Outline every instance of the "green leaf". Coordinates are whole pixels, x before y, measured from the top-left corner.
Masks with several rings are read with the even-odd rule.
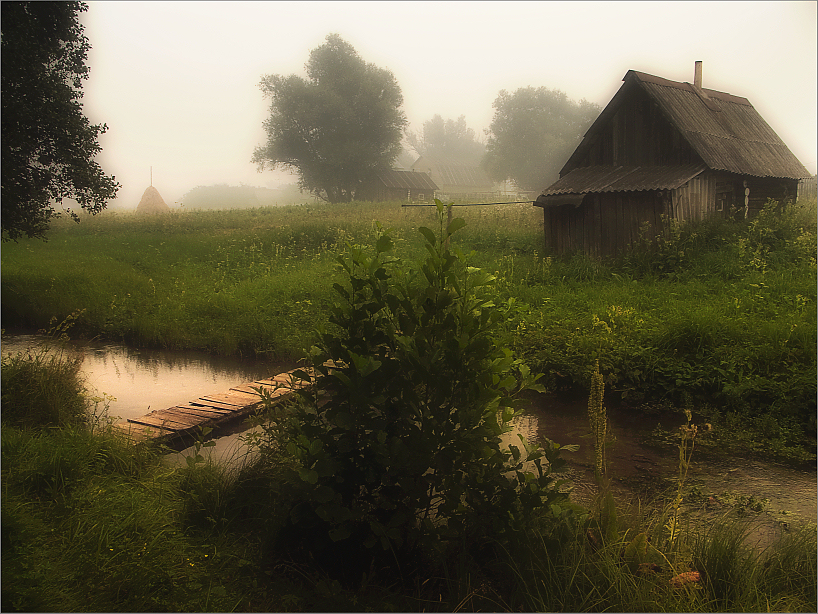
[[[314,489],[312,494],[315,501],[322,504],[328,503],[334,499],[336,493],[333,489],[323,484],[319,485]]]
[[[512,454],[514,461],[515,462],[519,461],[520,457],[521,457],[521,453],[518,447],[514,445],[509,445],[509,448]]]
[[[338,283],[333,283],[333,287],[337,293],[341,295],[345,300],[349,301],[350,297],[350,296],[348,292],[345,288]]]
[[[384,234],[378,240],[376,244],[376,252],[381,253],[386,252],[391,250],[393,246],[393,241],[388,235]]]
[[[328,534],[332,541],[337,542],[349,538],[351,534],[351,530],[349,526],[345,525],[342,525],[334,529],[330,530]]]
[[[300,478],[304,481],[310,484],[315,484],[318,479],[318,474],[315,470],[303,468],[300,468],[298,471]]]
[[[296,379],[302,381],[311,381],[311,376],[305,371],[301,369],[298,369],[292,372],[292,376]]]
[[[454,218],[447,228],[447,234],[451,235],[466,226],[466,221],[462,218]]]
[[[420,227],[418,230],[424,237],[429,245],[434,246],[436,245],[436,237],[434,232],[430,229],[426,227]]]

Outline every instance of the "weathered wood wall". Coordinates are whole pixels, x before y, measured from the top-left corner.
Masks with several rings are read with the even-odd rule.
[[[543,207],[546,248],[557,253],[580,251],[597,256],[612,255],[622,251],[639,239],[642,226],[648,224],[651,239],[661,231],[661,215],[681,221],[697,221],[712,215],[728,215],[732,212],[743,212],[745,207],[745,190],[749,189],[749,218],[758,213],[769,198],[781,201],[796,199],[798,180],[768,179],[738,175],[723,171],[707,170],[677,189],[664,191],[610,192],[586,194],[580,206]],[[570,168],[593,166],[671,166],[703,163],[701,158],[664,116],[656,103],[639,87],[620,92],[625,98],[603,125],[600,132],[581,160]]]
[[[749,191],[749,207],[748,218],[758,214],[762,210],[768,199],[772,199],[781,203],[788,201],[795,201],[798,190],[798,180],[790,179],[767,178],[745,177]]]
[[[672,191],[672,201],[669,216],[673,219],[681,221],[697,221],[714,212],[716,205],[716,185],[715,176],[711,173],[704,173],[688,181],[685,185]]]
[[[668,194],[654,191],[588,194],[578,208],[571,205],[544,208],[544,223],[546,248],[557,253],[563,253],[575,251],[597,256],[613,255],[624,250],[631,244],[639,240],[643,231],[646,238],[653,238],[661,231],[662,215],[667,212]]]
[[[815,176],[809,178],[803,179],[799,182],[797,198],[799,199],[815,199],[818,194],[818,184]]]
[[[601,165],[677,165],[700,163],[701,159],[683,137],[662,114],[657,104],[638,88],[633,88],[623,93],[627,99],[619,107],[603,128],[599,138],[591,146],[586,156],[576,165],[579,167]]]

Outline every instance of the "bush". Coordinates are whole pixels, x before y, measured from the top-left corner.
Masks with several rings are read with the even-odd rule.
[[[426,258],[417,268],[406,267],[399,259],[389,256],[393,243],[389,230],[381,232],[374,251],[351,245],[337,258],[348,283],[334,286],[342,301],[331,311],[332,330],[322,330],[310,357],[317,383],[283,425],[288,452],[300,465],[288,474],[294,498],[288,531],[296,544],[327,562],[340,563],[347,577],[356,581],[378,553],[436,552],[440,555],[462,543],[480,544],[489,538],[502,540],[520,527],[530,511],[564,499],[553,473],[562,467],[558,445],[547,441],[543,451],[529,445],[501,447],[501,439],[517,412],[516,396],[523,390],[539,388],[525,364],[494,343],[492,334],[504,320],[504,309],[491,301],[492,276],[467,264],[467,257],[447,246],[451,235],[465,224],[460,218],[444,225],[445,208],[438,200],[439,234],[425,227],[419,229],[425,240]]]

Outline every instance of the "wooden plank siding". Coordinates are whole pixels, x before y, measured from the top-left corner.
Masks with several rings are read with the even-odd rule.
[[[762,210],[768,199],[772,199],[781,204],[795,201],[797,197],[798,187],[798,180],[770,178],[764,178],[748,177],[746,179],[749,192],[749,210],[746,216],[751,217],[756,215]]]
[[[624,97],[623,103],[618,107],[589,148],[585,156],[572,168],[588,166],[653,165],[683,165],[703,162],[700,157],[677,129],[673,127],[663,114],[656,103],[652,101],[644,91],[634,88],[622,93]]]
[[[595,256],[613,255],[626,249],[633,243],[639,240],[643,225],[648,224],[646,238],[654,238],[662,231],[662,216],[666,214],[665,205],[667,197],[652,191],[639,192],[621,192],[588,194],[578,208],[572,205],[544,208],[544,231],[547,250],[557,253],[580,252]]]

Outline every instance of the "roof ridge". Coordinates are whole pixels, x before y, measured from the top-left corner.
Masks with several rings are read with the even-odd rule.
[[[657,85],[692,91],[698,94],[696,86],[688,82],[678,82],[630,69],[623,79],[623,82],[631,73],[641,81],[646,82],[653,83]],[[720,91],[707,88],[698,88],[702,93],[711,98],[716,98],[724,101],[747,106],[753,106],[747,98]]]

